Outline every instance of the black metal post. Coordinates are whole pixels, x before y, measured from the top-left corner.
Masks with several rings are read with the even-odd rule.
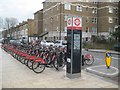
[[[120,25],[120,0],[118,3],[118,25]]]
[[[120,33],[120,0],[118,3],[118,30]],[[118,41],[120,44],[120,34],[118,38],[119,38],[119,41]]]

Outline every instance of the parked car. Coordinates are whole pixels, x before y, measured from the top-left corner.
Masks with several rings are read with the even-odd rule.
[[[0,43],[3,43],[4,42],[4,38],[1,38],[0,41]]]
[[[41,45],[49,46],[52,45],[54,46],[54,43],[51,41],[42,40],[41,43]]]
[[[20,42],[24,44],[27,44],[28,42],[28,37],[22,37],[22,39],[20,39]]]
[[[21,41],[20,40],[12,39],[8,42],[11,44],[16,45],[22,45]]]
[[[57,40],[54,42],[55,46],[60,47],[60,46],[65,47],[67,46],[67,41],[65,40]]]

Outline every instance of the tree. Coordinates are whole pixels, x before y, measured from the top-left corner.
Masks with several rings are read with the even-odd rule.
[[[3,20],[0,16],[0,28],[3,28]]]
[[[117,27],[119,28],[115,28],[117,29],[113,32],[111,32],[111,36],[115,38],[115,39],[119,41],[117,42],[120,42],[120,26]]]
[[[18,22],[18,20],[17,19],[12,17],[10,18],[6,17],[4,23],[5,21],[5,27],[6,29],[10,29],[10,28],[15,26]]]
[[[11,31],[14,26],[15,28],[15,26],[18,22],[18,20],[17,19],[12,17],[10,18],[6,17],[4,21],[4,25],[5,23],[4,27],[7,31],[8,29],[8,32],[11,39],[11,32],[13,31]]]

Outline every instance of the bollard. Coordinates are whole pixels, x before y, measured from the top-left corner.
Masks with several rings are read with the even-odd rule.
[[[111,65],[112,55],[111,57],[111,52],[110,51],[106,51],[105,54],[105,60],[107,68],[109,69]]]

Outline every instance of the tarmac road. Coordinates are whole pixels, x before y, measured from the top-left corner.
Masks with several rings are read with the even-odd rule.
[[[83,48],[82,53],[84,54],[88,53],[93,55],[95,60],[92,66],[105,65],[105,55],[104,54],[106,53],[97,52],[85,51]],[[118,62],[120,59],[119,55],[115,54],[110,54],[112,55],[112,59],[111,66],[118,68],[119,68],[120,71],[120,66],[118,65],[119,63]],[[114,81],[118,82],[119,81],[120,83],[120,74],[119,76],[114,78],[108,78],[111,79]],[[87,68],[88,67],[92,67],[90,66],[85,65],[84,67],[83,65],[83,69]]]

